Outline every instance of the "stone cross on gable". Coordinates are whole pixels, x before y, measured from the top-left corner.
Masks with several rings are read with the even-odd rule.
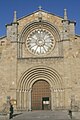
[[[38,7],[40,11],[42,8],[41,6]]]

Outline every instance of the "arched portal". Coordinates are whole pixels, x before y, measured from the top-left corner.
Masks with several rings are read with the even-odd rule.
[[[48,82],[44,80],[39,80],[35,82],[32,87],[31,100],[31,104],[32,102],[31,106],[32,110],[50,110],[51,108],[51,95],[50,86]]]
[[[17,85],[17,109],[24,110],[22,109],[27,110],[36,109],[40,110],[38,109],[49,109],[53,110],[57,108],[61,108],[65,106],[65,105],[64,101],[65,97],[63,85],[64,83],[61,77],[57,71],[51,68],[47,67],[38,66],[38,67],[31,68],[24,72],[21,77]],[[37,106],[40,108],[34,108],[34,104],[37,104],[38,101],[35,101],[37,102],[33,104],[34,100],[36,100],[36,95],[34,94],[37,94],[37,99],[41,99],[39,104],[41,105]],[[50,102],[49,106],[47,106],[44,108],[43,104],[40,102],[46,101]],[[38,97],[37,90],[34,89],[38,89],[39,90],[38,94],[39,92],[40,97]],[[41,87],[42,90],[40,95],[40,89],[37,87]],[[41,85],[46,84],[43,86]],[[47,91],[48,89],[48,93]],[[35,91],[37,92],[34,92]],[[44,95],[41,95],[42,94]],[[45,105],[45,102],[44,103]]]

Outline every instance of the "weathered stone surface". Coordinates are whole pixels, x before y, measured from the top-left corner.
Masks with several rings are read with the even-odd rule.
[[[56,43],[55,48],[48,54],[43,55],[45,56],[37,56],[31,53],[26,46],[26,37],[24,37],[25,41],[20,41],[24,31],[27,31],[26,26],[30,26],[32,22],[39,21],[38,16],[40,11],[36,11],[38,12],[33,13],[18,20],[19,25],[18,26],[16,22],[15,25],[13,25],[7,26],[11,28],[9,29],[8,30],[8,36],[1,38],[0,43],[0,106],[6,102],[7,95],[8,96],[10,96],[12,101],[15,108],[21,109],[30,110],[31,108],[31,94],[32,86],[36,81],[41,79],[45,80],[50,84],[51,94],[51,109],[67,109],[71,107],[71,101],[73,96],[74,98],[74,104],[73,108],[76,104],[80,108],[80,80],[80,36],[75,35],[75,32],[73,35],[74,23],[69,23],[67,27],[67,30],[68,31],[64,31],[64,26],[62,22],[63,18],[60,17],[53,14],[52,14],[42,11],[42,20],[47,22],[51,24],[55,29],[53,30],[58,32],[56,34],[54,31],[54,35],[56,39]],[[48,72],[53,71],[51,75],[54,75],[50,79],[46,77],[45,72],[44,75],[39,78],[38,76],[38,78],[34,75],[32,73],[34,69],[38,69],[39,76],[40,76],[39,69],[42,68],[49,71]],[[31,77],[28,72],[30,72],[33,76],[30,81],[29,76]],[[65,37],[66,32],[67,32],[68,38],[69,39],[66,39],[66,35]],[[57,39],[57,34],[59,34],[59,39]],[[51,31],[52,28],[49,26]],[[15,34],[11,35],[13,34],[15,30]],[[32,27],[30,30],[33,29]]]

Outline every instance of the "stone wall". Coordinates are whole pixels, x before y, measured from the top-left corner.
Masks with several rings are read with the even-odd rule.
[[[63,81],[64,86],[63,87],[65,91],[65,108],[70,107],[71,103],[71,98],[73,95],[75,100],[74,105],[77,104],[75,103],[79,104],[80,98],[80,93],[79,95],[80,87],[80,47],[80,36],[75,35],[71,34],[73,30],[74,26],[70,24],[70,26],[68,26],[68,39],[63,39],[63,31],[64,27],[62,22],[63,18],[56,16],[57,15],[47,13],[42,11],[42,19],[49,22],[50,23],[56,27],[59,33],[61,41],[62,53],[63,53],[62,56],[54,57],[53,56],[53,55],[49,56],[37,57],[29,53],[28,49],[26,49],[26,53],[24,50],[23,53],[26,54],[26,59],[25,56],[21,58],[17,58],[18,51],[16,50],[19,50],[17,45],[18,45],[19,40],[24,28],[26,28],[25,26],[34,21],[38,21],[39,13],[39,11],[24,17],[18,20],[19,26],[17,26],[17,23],[13,26],[10,25],[10,29],[6,29],[9,30],[8,33],[9,36],[1,38],[0,45],[0,107],[4,102],[5,104],[7,96],[10,96],[15,102],[16,100],[16,92],[19,81],[22,75],[27,71],[32,68],[34,68],[37,66],[43,66],[49,67],[53,69],[58,72]],[[13,34],[9,31],[12,30],[19,33]],[[11,35],[10,37],[11,34],[13,37],[15,39],[10,39]],[[16,31],[17,30],[18,28],[18,31]],[[18,37],[17,39],[15,38]],[[16,28],[16,30],[14,29]],[[70,31],[70,35],[69,33]],[[25,47],[25,43],[24,46]],[[25,48],[23,49],[25,50]],[[30,54],[30,56],[28,55]],[[19,36],[16,36],[17,35]]]

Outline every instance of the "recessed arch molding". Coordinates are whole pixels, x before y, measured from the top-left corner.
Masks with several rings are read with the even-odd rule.
[[[26,90],[31,89],[31,88],[33,84],[36,80],[43,79],[47,81],[50,85],[51,87],[58,88],[62,88],[63,86],[63,81],[59,73],[55,70],[49,67],[48,67],[36,66],[38,67],[31,68],[24,72],[21,77],[18,84],[17,88],[20,90]]]
[[[53,110],[58,107],[63,107],[64,105],[64,87],[63,89],[64,84],[63,86],[64,83],[60,75],[55,69],[45,66],[37,66],[33,67],[25,71],[20,78],[17,85],[17,90],[16,94],[17,98],[17,109],[22,110],[31,110],[31,103],[32,103],[31,99],[32,91],[32,87],[34,83],[40,80],[46,81],[49,84],[50,88],[49,88],[51,92],[50,95],[51,93],[50,97],[51,95],[51,110]]]

